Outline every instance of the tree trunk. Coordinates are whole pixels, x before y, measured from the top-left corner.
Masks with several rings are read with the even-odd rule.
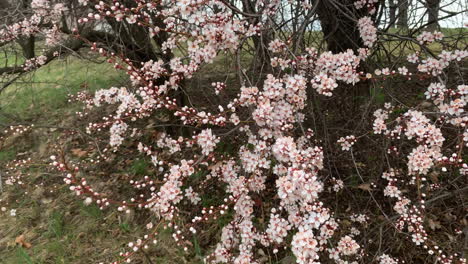
[[[389,23],[393,29],[394,27],[395,29],[396,18],[397,4],[396,6],[395,0],[389,0]]]
[[[27,10],[30,6],[30,1],[26,0],[14,2],[14,6],[7,0],[0,0],[0,23],[7,24],[11,23],[12,18],[11,13],[17,12],[21,12]],[[20,46],[22,50],[23,55],[26,59],[30,59],[35,57],[35,37],[31,35],[32,36],[26,37],[22,37],[17,40],[17,42]]]
[[[364,8],[357,11],[354,6],[354,0],[345,0],[332,2],[320,0],[316,2],[317,12],[319,18],[326,43],[329,51],[336,53],[343,52],[350,49],[356,52],[359,48],[363,47],[363,42],[360,36],[358,26],[358,20],[367,14],[367,10]],[[361,82],[352,86],[344,83],[340,83],[340,88],[333,91],[342,109],[347,109],[344,111],[360,111],[364,101],[369,97],[369,82]],[[375,20],[377,13],[370,17]],[[339,1],[339,7],[337,4]]]
[[[428,21],[428,23],[427,30],[432,31],[437,30],[439,27],[438,20],[438,16],[440,4],[440,0],[427,0]]]
[[[317,1],[317,12],[328,49],[334,53],[342,52],[351,49],[356,51],[360,47],[362,47],[362,42],[357,25],[357,21],[360,16],[357,15],[353,5],[354,1],[350,0],[343,0],[341,2],[343,9],[339,9],[334,5],[328,1]]]
[[[408,16],[409,0],[398,0],[398,15],[397,26],[400,28],[408,28]]]
[[[269,72],[271,68],[270,65],[270,55],[268,50],[268,46],[272,38],[270,30],[263,30],[259,35],[251,36],[254,43],[255,50],[254,59],[250,70],[253,83],[262,78],[262,73]],[[255,5],[258,0],[242,0],[242,7],[244,12],[251,14],[256,14],[257,10],[255,9]],[[256,24],[260,22],[258,17],[253,17],[249,19],[251,24]]]
[[[28,37],[21,38],[17,41],[21,47],[22,49],[23,55],[26,59],[30,59],[35,57],[35,37],[32,35]]]
[[[125,56],[136,63],[145,62],[151,60],[157,60],[158,58],[157,54],[152,45],[148,30],[145,28],[136,24],[130,24],[125,20],[121,22],[117,22],[114,18],[106,17],[106,21],[112,29],[114,35],[118,36],[120,44],[124,47],[125,52]],[[123,2],[125,6],[129,8],[136,7],[136,1],[125,0]]]

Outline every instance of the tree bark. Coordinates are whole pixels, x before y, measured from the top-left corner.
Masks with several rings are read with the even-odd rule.
[[[22,49],[23,55],[26,59],[30,59],[35,57],[35,38],[32,34],[31,36],[22,38],[17,41],[19,45],[20,45]]]
[[[427,3],[428,19],[428,23],[427,30],[433,31],[438,29],[439,27],[438,20],[438,16],[440,4],[440,0],[427,0],[426,5]]]
[[[389,23],[393,29],[394,27],[395,29],[396,18],[397,4],[396,6],[395,0],[389,0]]]
[[[0,0],[0,18],[1,16],[0,22],[6,24],[12,23],[10,15],[16,12],[24,12],[30,8],[30,0],[25,0],[14,2],[13,6],[10,1],[6,0]],[[16,41],[20,46],[22,50],[23,55],[26,59],[30,59],[35,57],[35,37],[33,35],[26,37],[22,37]]]
[[[107,17],[106,21],[112,29],[112,34],[119,37],[118,41],[121,45],[125,47],[125,56],[131,60],[137,63],[144,62],[151,60],[157,60],[158,58],[157,54],[153,47],[149,33],[147,29],[143,27],[136,24],[131,24],[126,21],[118,22],[113,18]],[[135,1],[126,0],[122,3],[129,8],[136,7]]]
[[[409,0],[398,0],[398,11],[397,26],[400,28],[408,28],[408,14],[409,4]]]
[[[317,7],[317,12],[328,49],[334,53],[342,52],[351,49],[356,51],[360,47],[362,47],[362,42],[357,25],[357,21],[359,17],[353,5],[354,1],[350,0],[342,0],[340,8],[328,1],[316,1]]]

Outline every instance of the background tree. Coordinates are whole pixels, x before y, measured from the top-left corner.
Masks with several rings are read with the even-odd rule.
[[[438,18],[440,5],[440,0],[427,0],[426,3],[427,7],[428,19],[428,24],[427,29],[431,31],[437,30],[439,26],[438,22]]]
[[[409,10],[410,0],[398,0],[398,9],[397,26],[400,28],[408,28],[408,14]]]
[[[396,17],[398,5],[397,4],[395,1],[396,0],[390,0],[388,1],[389,17],[389,26],[390,24],[392,28],[394,28],[396,27],[397,15]]]

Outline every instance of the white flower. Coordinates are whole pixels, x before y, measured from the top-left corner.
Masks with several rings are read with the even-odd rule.
[[[219,143],[219,138],[218,138],[214,135],[213,134],[211,129],[204,129],[197,137],[197,143],[202,149],[203,156],[204,155],[209,155],[215,148],[217,143]]]

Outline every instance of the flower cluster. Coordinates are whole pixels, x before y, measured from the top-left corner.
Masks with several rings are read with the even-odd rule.
[[[448,67],[451,61],[459,61],[463,59],[468,56],[468,51],[455,50],[454,52],[446,51],[442,51],[440,55],[439,54],[439,59],[435,58],[429,58],[422,60],[421,64],[418,65],[418,69],[420,72],[433,74],[433,76],[437,76],[441,74],[444,69]]]
[[[286,45],[280,40],[279,39],[275,39],[275,40],[270,42],[269,45],[269,50],[270,50],[275,53],[279,53],[280,52],[284,49]]]
[[[397,260],[386,254],[384,254],[379,257],[379,262],[380,260],[379,264],[397,264],[399,263],[398,260]]]
[[[47,62],[47,57],[43,55],[34,58],[26,60],[24,64],[23,63],[23,68],[25,71],[29,71],[43,65]]]
[[[350,84],[356,84],[359,80],[359,74],[356,72],[360,62],[360,58],[354,54],[353,50],[346,50],[348,51],[335,54],[329,52],[325,52],[320,55],[314,63],[315,67],[315,72],[317,76],[323,73],[327,75],[336,81],[341,81]],[[317,52],[313,49],[309,49],[309,53],[312,57]]]
[[[436,31],[433,32],[433,33],[425,31],[424,31],[416,38],[419,42],[421,44],[428,44],[433,42],[436,40],[442,40],[444,36],[443,33]]]
[[[356,254],[359,248],[360,248],[359,244],[349,236],[345,236],[341,238],[341,239],[338,243],[338,250],[344,255],[351,255]]]
[[[206,129],[201,132],[197,137],[197,141],[198,145],[202,148],[202,154],[207,155],[211,153],[212,152],[219,141],[219,139],[214,135],[213,134],[211,129]]]
[[[263,86],[263,91],[259,92],[257,88],[242,88],[242,93],[240,98],[241,102],[251,103],[256,102],[256,108],[252,114],[253,118],[260,127],[265,127],[283,130],[292,128],[291,123],[297,122],[299,117],[294,114],[305,107],[306,97],[306,90],[307,82],[305,78],[299,75],[287,76],[281,79],[277,79],[272,75],[268,75]],[[253,96],[257,96],[256,100]]]
[[[313,86],[317,91],[320,94],[327,96],[332,96],[332,92],[338,85],[335,80],[335,79],[328,77],[329,76],[323,73],[321,73],[315,77],[314,81]]]
[[[354,4],[357,9],[361,9],[365,7],[367,7],[369,14],[375,14],[376,10],[376,7],[375,7],[378,2],[378,0],[358,0],[354,2]]]
[[[339,143],[344,151],[349,151],[352,146],[353,146],[356,141],[356,140],[355,136],[351,135],[344,137],[342,137],[336,142]]]
[[[377,30],[373,23],[372,19],[369,17],[364,17],[360,19],[359,18],[358,24],[360,35],[363,41],[365,46],[372,47],[377,39]]]

